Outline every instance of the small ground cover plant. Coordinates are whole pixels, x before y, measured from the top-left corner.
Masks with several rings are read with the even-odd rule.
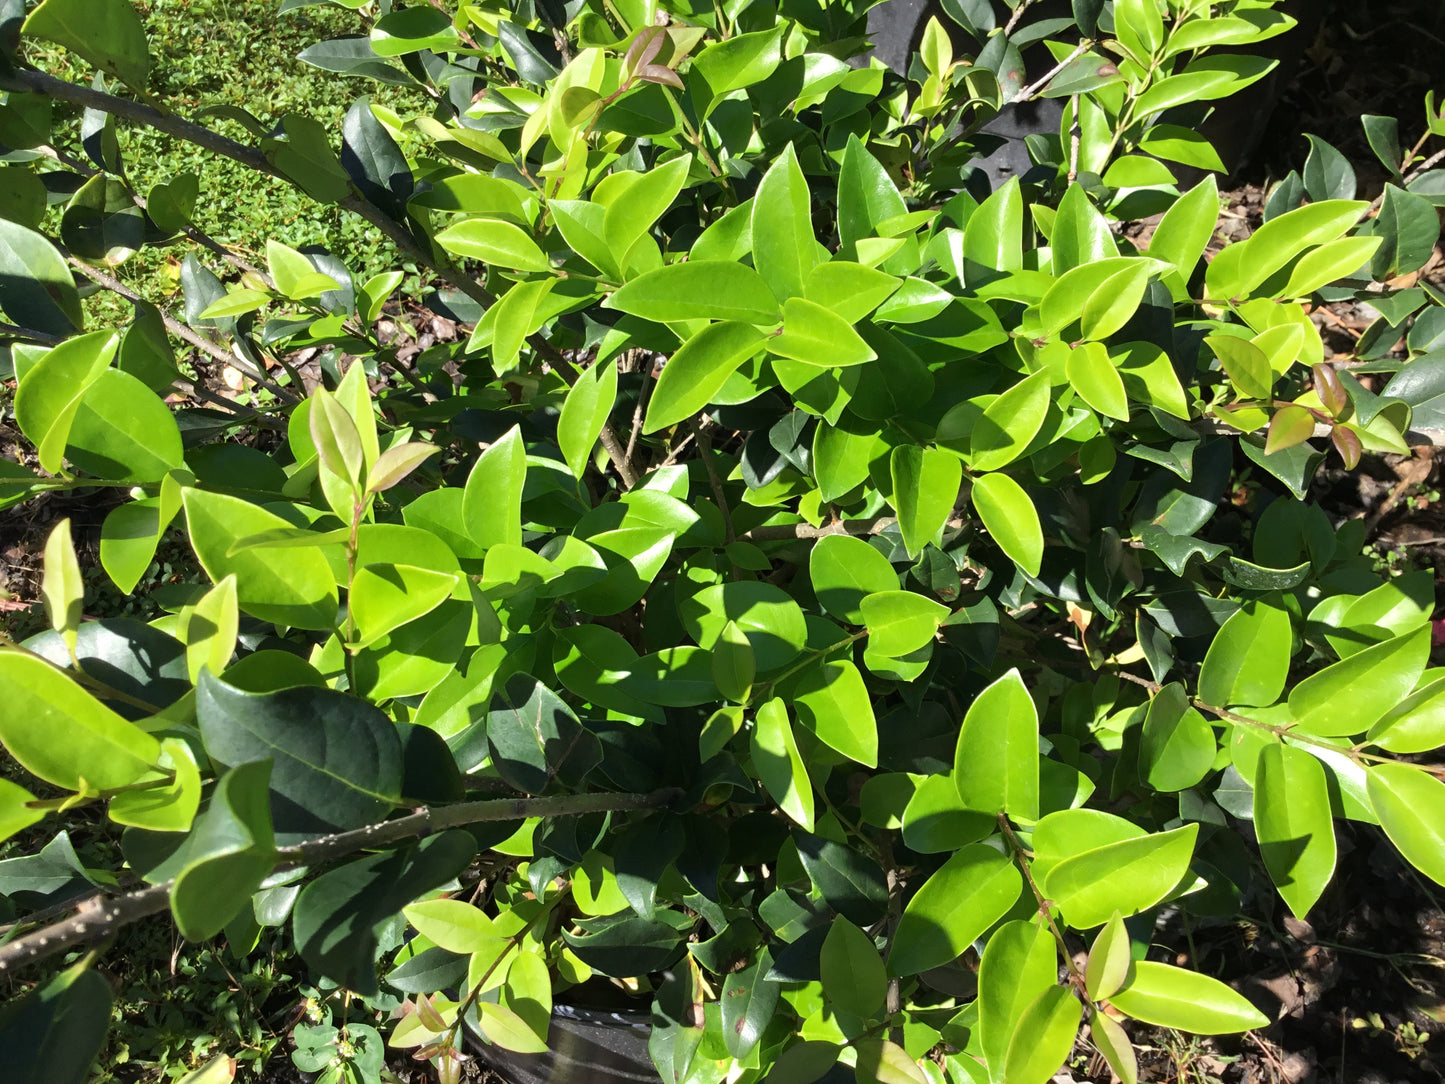
[[[21,921],[0,950],[0,971],[32,984],[0,1011],[0,1036],[14,1080],[81,1081],[105,1037],[112,997],[95,946],[120,925],[168,909],[182,935],[246,950],[269,927],[294,943],[319,996],[293,1033],[295,1065],[327,1082],[380,1080],[386,1043],[458,1080],[466,1031],[515,1052],[544,1050],[553,1002],[593,983],[620,986],[651,1008],[651,1055],[664,1080],[1048,1081],[1082,1038],[1127,1082],[1137,1079],[1130,1020],[1210,1036],[1265,1025],[1267,1018],[1219,978],[1150,957],[1160,909],[1227,922],[1262,884],[1303,918],[1333,877],[1337,817],[1377,826],[1416,870],[1445,884],[1445,783],[1421,759],[1445,745],[1445,672],[1429,667],[1434,584],[1372,569],[1359,521],[1334,525],[1308,494],[1322,458],[1400,452],[1441,421],[1443,297],[1412,279],[1438,241],[1441,172],[1422,156],[1445,122],[1432,97],[1421,130],[1369,116],[1364,128],[1394,182],[1371,204],[1327,142],[1273,192],[1260,229],[1204,261],[1220,208],[1214,179],[1180,187],[1177,167],[1220,168],[1193,119],[1271,70],[1247,49],[1292,27],[1269,0],[1077,0],[1062,20],[962,0],[944,6],[969,54],[933,19],[904,75],[863,60],[867,3],[354,3],[357,33],[306,48],[308,63],[397,88],[396,108],[358,98],[335,133],[302,112],[230,106],[248,141],[227,139],[150,97],[146,33],[129,0],[0,0],[5,168],[0,287],[27,461],[0,464],[0,501],[95,487],[126,493],[102,528],[100,563],[120,591],[133,589],[169,532],[185,538],[205,576],[155,621],[88,620],[68,522],[49,536],[43,590],[51,631],[0,647],[0,741],[29,776],[0,782],[4,832],[56,830],[41,852],[0,862],[0,886]],[[309,201],[357,216],[430,277],[470,336],[403,359],[375,331],[402,270],[359,277],[333,252],[270,241],[261,267],[210,239],[186,172],[135,190],[118,149],[120,124],[145,126],[290,184]],[[1043,94],[1067,101],[1060,132],[1029,138],[1034,169],[990,192],[973,165],[999,109]],[[1325,363],[1310,300],[1360,294],[1382,313],[1352,370]],[[177,246],[185,305],[172,315],[110,274],[146,246]],[[121,834],[118,861],[101,871],[76,861],[66,824],[100,809]],[[119,328],[86,325],[78,283],[128,292],[135,318]],[[1226,492],[1244,463],[1267,492],[1247,549]],[[235,395],[176,365],[171,335],[250,381]],[[95,82],[59,78],[30,63],[32,41],[94,66]],[[349,1015],[352,998],[399,1017],[386,1035]],[[1049,52],[1046,75],[1026,83],[1023,50]],[[1117,227],[1153,215],[1158,223],[1142,247]],[[321,360],[309,382],[292,361],[304,349]],[[224,1059],[196,1079],[229,1079]]]

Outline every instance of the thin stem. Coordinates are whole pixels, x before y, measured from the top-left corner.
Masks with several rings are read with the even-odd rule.
[[[1000,812],[997,816],[997,822],[1032,893],[1037,901],[1039,916],[1047,922],[1073,981],[1080,993],[1087,998],[1084,977],[1079,971],[1062,933],[1054,918],[1051,905],[1034,880],[1029,863],[1029,853],[1014,832],[1005,813]]]
[[[1008,104],[1015,104],[1028,101],[1040,91],[1067,66],[1083,54],[1094,44],[1092,40],[1085,38],[1069,54],[1035,82],[1022,89],[1010,99]]]
[[[818,539],[832,535],[849,535],[863,537],[880,534],[898,522],[895,516],[883,516],[863,519],[845,520],[834,520],[819,528],[806,523],[763,526],[754,528],[738,536],[742,540],[754,542]],[[961,517],[952,517],[946,522],[949,529],[959,529],[968,522]]]
[[[642,382],[637,402],[633,413],[632,424],[624,457],[630,466],[640,432],[651,387],[654,364],[649,358],[642,370]]]
[[[708,477],[713,496],[724,522],[727,543],[731,544],[737,537],[735,533],[722,480],[718,474],[712,459],[712,447],[710,434],[706,431],[694,420],[690,418],[687,424],[698,446],[699,455]]]
[[[103,698],[115,700],[151,714],[159,713],[162,708],[124,692],[86,673],[78,668],[73,671],[60,666],[47,657],[21,645],[4,632],[0,632],[0,647],[6,648],[39,660],[59,671],[75,678],[79,683],[100,694]]]
[[[1429,157],[1401,178],[1401,187],[1407,185],[1445,159],[1445,149],[1442,149]],[[1382,191],[1381,195],[1375,198],[1370,205],[1370,210],[1374,211],[1379,209],[1385,197],[1386,192]]]
[[[29,341],[48,346],[55,346],[64,341],[63,337],[57,336],[41,331],[0,322],[0,339]]]
[[[1012,33],[1022,16],[1037,0],[1021,0],[1003,30],[1004,37],[1008,37]]]

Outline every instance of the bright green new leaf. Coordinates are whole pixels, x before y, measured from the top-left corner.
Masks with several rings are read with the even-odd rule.
[[[964,809],[990,814],[1007,813],[1012,819],[1033,822],[1039,818],[1039,731],[1037,710],[1016,667],[981,691],[966,712],[955,751],[954,778]]]
[[[972,214],[965,225],[963,248],[965,257],[968,262],[996,272],[1018,271],[1023,267],[1023,203],[1018,177],[1013,177],[988,197]]]
[[[869,594],[898,590],[898,575],[886,558],[876,549],[861,538],[840,534],[825,536],[815,544],[809,558],[809,573],[814,593],[819,602],[828,613],[849,624],[860,625],[865,623],[861,603]]]
[[[1047,371],[1041,370],[1024,379],[994,399],[973,424],[969,437],[969,453],[967,457],[971,469],[981,472],[995,471],[1015,460],[1027,447],[1042,427],[1050,401],[1050,379]]]
[[[78,291],[67,265],[54,246],[42,235],[18,223],[0,217],[0,307],[15,321],[33,329],[59,336],[68,336],[84,326]]]
[[[1106,999],[1127,983],[1132,965],[1130,939],[1119,912],[1116,911],[1097,936],[1090,950],[1085,970],[1086,989],[1090,999],[1096,1001]]]
[[[1065,858],[1050,870],[1044,881],[1044,891],[1062,910],[1067,924],[1080,930],[1104,924],[1115,911],[1128,915],[1136,914],[1156,904],[1177,887],[1188,869],[1200,825],[1191,823],[1175,830],[1112,843]]]
[[[135,90],[144,92],[151,63],[145,31],[140,18],[129,0],[45,0],[28,17],[21,28],[24,35],[52,41],[76,53],[91,64],[119,78]]]
[[[447,951],[467,955],[491,951],[497,955],[506,945],[506,935],[496,927],[492,919],[481,909],[463,900],[443,897],[415,902],[402,909],[406,919],[420,934]]]
[[[1255,767],[1253,807],[1254,822],[1261,853],[1272,880],[1295,916],[1303,919],[1329,883],[1335,869],[1336,845],[1328,782],[1320,761],[1306,751],[1273,741],[1261,750]]]
[[[144,382],[128,372],[110,369],[101,372],[80,397],[67,438],[67,456],[79,470],[114,481],[155,483],[171,470],[185,468],[182,438],[172,410]]]
[[[637,177],[606,209],[603,225],[603,236],[610,250],[620,259],[624,258],[637,240],[642,237],[675,200],[687,179],[693,157],[684,154]]]
[[[731,375],[760,348],[767,335],[751,324],[735,321],[725,321],[709,325],[690,338],[668,361],[657,381],[648,403],[643,432],[651,433],[686,420],[710,404]]]
[[[660,323],[699,319],[729,320],[764,326],[775,326],[782,317],[777,300],[758,272],[740,263],[717,260],[700,260],[673,264],[644,273],[612,293],[604,303],[606,307]]]
[[[264,549],[231,550],[238,540],[270,530],[290,528],[294,525],[254,504],[235,497],[189,488],[182,495],[192,546],[201,565],[213,583],[235,574],[238,604],[243,611],[262,620],[307,629],[333,628],[337,614],[337,590],[329,563],[318,545],[289,549],[285,561],[277,561]]]
[[[32,774],[56,786],[75,791],[104,791],[132,784],[156,769],[161,747],[155,738],[108,708],[59,669],[35,656],[6,651],[0,653],[0,700],[6,707],[0,714],[0,740],[13,757]]]
[[[754,265],[779,302],[801,297],[809,274],[818,262],[818,246],[812,227],[810,193],[791,141],[767,170],[759,184],[754,198],[751,223]]]
[[[1139,746],[1140,775],[1149,785],[1162,792],[1171,793],[1186,789],[1201,781],[1213,765],[1218,749],[1213,729],[1190,704],[1182,685],[1176,682],[1164,687],[1150,702]]]
[[[1292,271],[1288,282],[1279,293],[1279,297],[1288,299],[1306,297],[1323,287],[1360,270],[1368,264],[1384,239],[1378,236],[1345,237],[1324,244],[1303,255]]]
[[[83,615],[84,584],[71,536],[71,520],[67,517],[58,522],[48,535],[43,556],[43,575],[40,591],[51,627],[63,637],[72,653],[75,649],[77,631]]]
[[[747,701],[756,673],[756,663],[751,642],[735,622],[729,620],[723,627],[712,648],[711,658],[712,676],[718,690],[726,699],[740,703]]]
[[[1137,1056],[1127,1034],[1120,1024],[1095,1007],[1090,1015],[1090,1037],[1122,1084],[1138,1084]]]
[[[863,319],[898,290],[903,280],[870,267],[846,260],[836,259],[814,267],[806,279],[804,292],[807,299],[825,307],[851,325]]]
[[[1047,1084],[1067,1058],[1077,1035],[1083,1006],[1066,986],[1050,986],[1025,1007],[1020,1015],[1017,1028],[1007,1051],[1003,1078],[1011,1084]]]
[[[448,251],[464,257],[478,260],[501,267],[525,271],[546,272],[551,270],[547,257],[530,235],[512,223],[496,219],[474,218],[458,222],[437,234],[435,241]]]
[[[877,766],[878,741],[877,726],[870,696],[857,667],[845,658],[823,662],[804,672],[793,691],[793,702],[799,720],[829,746],[858,763],[871,767]]]
[[[1010,858],[983,842],[962,847],[926,881],[909,902],[899,922],[888,959],[888,971],[895,976],[913,975],[954,960],[1016,902],[1024,882]]]
[[[1245,398],[1268,400],[1271,396],[1275,375],[1264,352],[1252,342],[1232,335],[1217,334],[1206,337],[1205,343],[1214,352],[1239,395]]]
[[[946,525],[957,503],[962,476],[962,466],[958,458],[945,450],[908,444],[896,447],[890,457],[890,470],[893,490],[892,499],[905,545],[910,555],[916,557],[927,543],[933,540]]]
[[[100,331],[68,340],[48,352],[19,378],[14,404],[16,423],[37,449],[41,466],[52,473],[59,473],[71,429],[85,392],[109,367],[120,338],[114,331]],[[4,222],[0,220],[0,243],[3,239]]]
[[[1085,342],[1070,350],[1066,362],[1066,373],[1069,383],[1086,403],[1100,413],[1122,421],[1129,421],[1128,402],[1124,383],[1112,360],[1106,347],[1101,342]]]
[[[1420,753],[1432,751],[1445,744],[1445,676],[1421,686],[1399,703],[1388,710],[1370,730],[1368,740],[1373,744],[1396,753]]]
[[[0,842],[7,840],[30,825],[42,820],[46,814],[43,810],[32,808],[30,804],[36,797],[23,787],[7,779],[0,779]]]
[[[1057,947],[1047,926],[1021,920],[1014,920],[1000,925],[987,940],[978,971],[978,1008],[980,1043],[986,1062],[1001,1069],[1004,1064],[1010,1043],[1018,1031],[1024,1010],[1042,993],[1057,984]]]
[[[202,668],[207,668],[214,674],[220,674],[226,669],[234,652],[239,625],[236,579],[233,573],[223,578],[194,605],[183,609],[176,624],[176,637],[186,644],[187,672],[191,683],[197,682]]]
[[[946,607],[920,594],[902,590],[890,590],[872,593],[863,598],[860,606],[862,619],[869,632],[868,646],[871,651],[888,658],[900,658],[932,642],[939,626],[949,613]]]
[[[780,333],[766,340],[769,352],[823,369],[860,365],[875,359],[877,355],[847,321],[832,310],[802,297],[793,296],[783,302],[783,326]]]
[[[1033,502],[1018,482],[1003,473],[990,473],[974,479],[971,496],[973,506],[984,526],[1007,556],[1027,574],[1037,576],[1041,567],[1044,543],[1041,524]]]
[[[1175,1028],[1201,1035],[1228,1034],[1267,1026],[1270,1021],[1245,998],[1218,980],[1173,966],[1141,960],[1134,965],[1134,977],[1127,987],[1115,993],[1109,1000],[1113,1006],[1133,1018],[1160,1026]]]
[[[1321,200],[1287,212],[1264,223],[1246,241],[1227,246],[1210,263],[1204,279],[1210,296],[1218,298],[1244,297],[1309,248],[1338,239],[1355,224],[1368,207],[1367,202],[1348,200]]]
[[[1069,186],[1059,203],[1050,238],[1054,273],[1061,274],[1071,269],[1102,259],[1116,257],[1120,254],[1106,219],[1094,206],[1082,185],[1076,183]]]
[[[1231,616],[1214,636],[1200,672],[1198,687],[1200,700],[1206,704],[1223,707],[1234,705],[1265,706],[1275,703],[1283,690],[1288,673],[1292,644],[1291,622],[1287,611],[1264,600],[1249,600]]]
[[[1445,784],[1416,767],[1400,763],[1382,763],[1370,766],[1367,772],[1367,790],[1370,804],[1390,840],[1413,866],[1438,883],[1445,884]]]
[[[1364,649],[1311,675],[1290,691],[1288,704],[1298,726],[1305,732],[1326,737],[1349,736],[1365,732],[1388,710],[1401,702],[1414,687],[1424,669],[1430,646],[1429,627],[1422,627],[1413,632]]]
[[[580,375],[564,400],[558,423],[558,442],[569,469],[576,478],[581,478],[589,461],[593,449],[616,400],[617,382],[617,368],[613,363],[591,367]]]
[[[755,715],[750,745],[754,767],[760,780],[780,809],[797,824],[811,832],[814,824],[814,802],[811,782],[797,747],[784,701],[775,697],[759,707]]]
[[[478,1000],[475,1004],[478,1011],[480,1030],[492,1042],[503,1049],[522,1054],[541,1054],[548,1050],[546,1043],[518,1013],[503,1005]]]
[[[162,752],[159,766],[172,772],[171,782],[138,789],[126,790],[112,798],[107,811],[110,819],[117,824],[165,832],[185,832],[191,829],[202,794],[202,784],[194,750],[181,738],[169,737],[161,740]]]
[[[929,1084],[930,1079],[904,1048],[884,1038],[860,1038],[853,1043],[858,1056],[853,1078],[861,1084]]]
[[[1117,367],[1129,397],[1186,421],[1190,418],[1189,406],[1181,383],[1168,354],[1157,345],[1146,342],[1131,342],[1111,354],[1111,359]]]
[[[526,452],[519,426],[514,426],[503,437],[492,443],[478,459],[468,477],[463,498],[463,513],[469,536],[483,549],[500,542],[516,545],[522,544],[521,504],[527,469]]]
[[[348,603],[357,634],[356,647],[371,644],[394,629],[429,613],[451,595],[458,582],[457,574],[400,564],[378,563],[358,569],[352,583]]]
[[[1187,297],[1187,285],[1215,229],[1219,206],[1217,182],[1211,175],[1185,193],[1166,211],[1150,241],[1148,253],[1151,257],[1173,264],[1176,274],[1167,275],[1165,281],[1176,301]]]
[[[832,921],[822,947],[819,964],[823,989],[832,1004],[844,1011],[866,1020],[871,1018],[883,1008],[887,987],[887,971],[871,938],[846,918],[839,916]]]

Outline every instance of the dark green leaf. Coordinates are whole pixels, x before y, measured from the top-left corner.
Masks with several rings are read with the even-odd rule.
[[[0,1008],[0,1045],[6,1052],[5,1078],[14,1084],[82,1084],[91,1078],[92,1063],[107,1040],[113,999],[111,988],[103,976],[80,962]]]
[[[487,718],[487,736],[494,766],[511,785],[526,793],[541,793],[547,789],[555,778],[575,787],[601,760],[602,754],[597,738],[583,728],[566,704],[536,679],[526,674],[515,674],[494,694]]]

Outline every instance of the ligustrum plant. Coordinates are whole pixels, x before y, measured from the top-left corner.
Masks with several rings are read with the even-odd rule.
[[[1207,1036],[1263,1026],[1267,1018],[1220,978],[1152,958],[1151,933],[1161,914],[1228,923],[1262,885],[1302,918],[1332,880],[1340,818],[1382,833],[1418,872],[1445,884],[1445,783],[1421,760],[1445,744],[1445,671],[1427,669],[1434,597],[1428,573],[1381,577],[1363,556],[1363,522],[1332,523],[1309,489],[1323,459],[1406,452],[1443,423],[1445,298],[1413,277],[1436,243],[1442,174],[1420,160],[1445,121],[1431,100],[1424,129],[1366,117],[1367,134],[1393,178],[1375,203],[1357,199],[1350,166],[1323,140],[1270,198],[1263,226],[1205,260],[1221,205],[1198,117],[1272,68],[1248,49],[1293,25],[1269,0],[1075,0],[1067,20],[952,0],[902,75],[866,59],[865,0],[337,2],[357,12],[357,34],[306,49],[305,62],[386,85],[387,109],[359,97],[339,131],[254,103],[187,118],[147,92],[148,42],[129,0],[0,0],[5,46],[0,291],[25,451],[0,474],[5,503],[109,491],[98,559],[121,592],[133,589],[168,534],[187,540],[199,570],[157,621],[82,620],[81,577],[67,519],[45,544],[43,596],[54,630],[0,650],[0,737],[14,762],[0,786],[0,825],[46,846],[0,865],[15,920],[0,965],[21,992],[0,1014],[8,1081],[82,1081],[110,1023],[103,942],[122,923],[167,910],[184,937],[253,945],[262,926],[283,930],[318,985],[399,1008],[388,1033],[315,1015],[295,1033],[296,1063],[328,1082],[380,1080],[383,1039],[457,1081],[467,1041],[544,1050],[553,1003],[608,984],[651,1011],[651,1056],[665,1081],[1045,1082],[1082,1042],[1132,1083],[1135,1021]],[[254,265],[206,232],[227,197],[123,156],[132,125],[246,164],[370,222],[469,333],[404,357],[376,328],[404,270],[356,280],[339,254],[271,243]],[[1065,100],[1061,130],[1028,138],[1035,168],[991,192],[975,166],[998,110],[1042,95]],[[1325,360],[1310,305],[1359,295],[1382,313],[1348,368]],[[180,263],[181,297],[140,297],[115,275],[142,246],[166,246]],[[79,824],[118,840],[112,868],[80,868],[66,832]],[[133,301],[133,320],[106,327],[83,299],[97,287]],[[35,66],[62,51],[96,78],[67,82]],[[19,886],[59,868],[70,891],[37,899]],[[1028,83],[1021,50],[1051,54]],[[1135,242],[1120,224],[1163,215]]]

